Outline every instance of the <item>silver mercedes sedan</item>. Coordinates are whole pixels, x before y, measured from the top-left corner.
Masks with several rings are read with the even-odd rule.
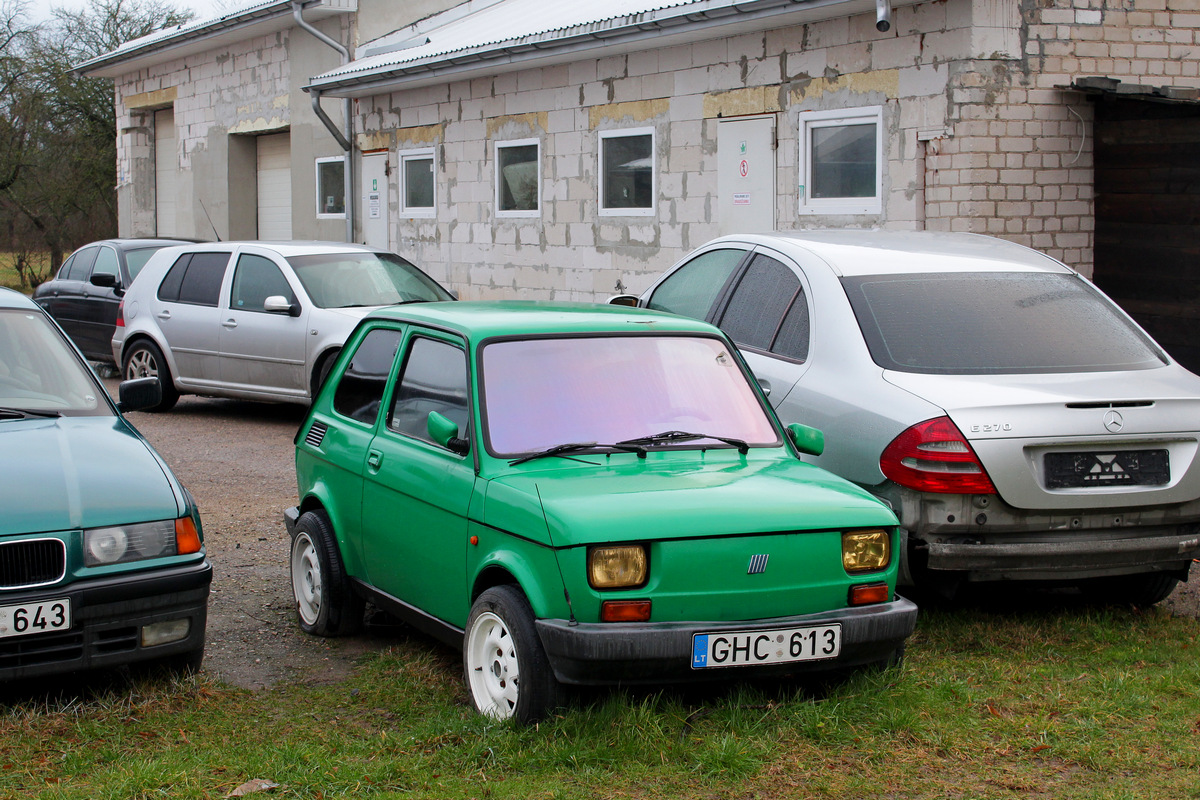
[[[1071,583],[1100,600],[1148,605],[1167,598],[1200,554],[1200,378],[1176,363],[1126,314],[1078,273],[1042,253],[995,238],[966,234],[838,230],[722,237],[687,255],[639,298],[613,299],[712,321],[737,341],[769,400],[785,422],[799,422],[824,430],[827,447],[814,462],[865,487],[893,506],[907,537],[903,580],[949,595],[964,582],[1038,581]]]
[[[399,256],[358,245],[321,242],[226,242],[192,244],[160,250],[151,257],[121,299],[111,344],[113,357],[126,379],[159,376],[163,391],[162,401],[149,411],[169,411],[182,393],[309,404],[323,383],[348,336],[362,316],[383,305],[454,299],[450,293],[414,265]]]

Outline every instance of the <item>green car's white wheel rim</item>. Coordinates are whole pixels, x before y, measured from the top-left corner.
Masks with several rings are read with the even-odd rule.
[[[143,347],[138,347],[130,356],[126,371],[126,379],[132,379],[146,377],[159,377],[159,366],[153,353]]]
[[[520,687],[520,666],[517,655],[516,644],[504,620],[494,613],[488,611],[479,614],[469,632],[465,655],[469,685],[474,703],[481,713],[499,719],[507,719],[515,713]]]
[[[321,611],[323,586],[321,568],[316,548],[311,538],[305,533],[300,533],[296,537],[292,550],[291,560],[292,584],[298,612],[304,623],[311,626],[316,624]]]

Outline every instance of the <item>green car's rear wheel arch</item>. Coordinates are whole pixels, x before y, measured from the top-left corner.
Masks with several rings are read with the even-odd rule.
[[[464,675],[473,704],[480,713],[499,719],[512,718],[523,724],[530,724],[543,718],[560,703],[561,689],[554,675],[535,627],[533,613],[528,601],[518,588],[510,584],[487,589],[473,604],[467,623],[464,644]]]
[[[301,515],[296,524],[292,539],[290,562],[291,579],[299,626],[307,633],[323,636],[335,636],[353,633],[361,627],[365,605],[363,599],[354,593],[346,577],[331,524],[324,512],[310,511]]]

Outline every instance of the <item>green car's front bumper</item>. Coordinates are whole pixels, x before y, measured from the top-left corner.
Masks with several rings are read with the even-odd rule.
[[[559,619],[537,619],[537,629],[558,681],[568,684],[652,683],[665,681],[726,679],[740,675],[784,674],[833,670],[883,661],[893,656],[916,627],[917,605],[899,596],[892,602],[811,614],[748,621],[726,622],[605,623],[581,624]],[[838,624],[841,628],[841,647],[838,657],[789,663],[692,669],[693,636],[699,633],[774,630]]]

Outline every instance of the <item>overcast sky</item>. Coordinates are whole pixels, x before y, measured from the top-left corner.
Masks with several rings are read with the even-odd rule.
[[[194,10],[198,18],[218,15],[230,9],[249,4],[250,0],[170,0],[174,6]],[[67,8],[78,9],[86,6],[86,0],[50,0],[49,4],[41,0],[36,0],[28,4],[27,9],[32,18],[40,20],[49,18],[51,8]]]

